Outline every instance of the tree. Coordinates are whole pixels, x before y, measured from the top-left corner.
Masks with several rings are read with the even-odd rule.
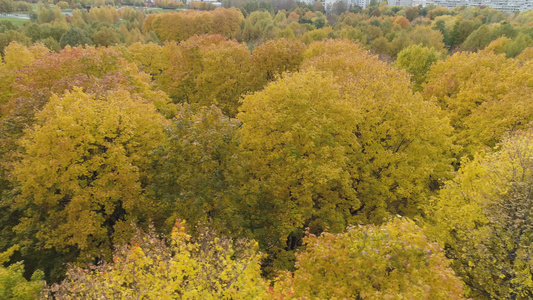
[[[10,30],[15,30],[15,31],[19,28],[10,21],[6,20],[2,20],[1,22],[0,20],[0,32],[3,33]]]
[[[162,48],[163,58],[167,65],[161,76],[155,78],[162,90],[166,92],[176,103],[187,103],[199,106],[210,106],[215,103],[227,116],[235,117],[241,95],[247,91],[249,87],[248,77],[251,57],[250,52],[245,45],[238,43],[234,40],[227,40],[220,35],[203,35],[193,37],[178,45],[169,43]]]
[[[519,33],[517,37],[510,42],[505,45],[505,49],[506,57],[515,57],[521,53],[522,51],[528,47],[533,46],[533,40],[530,35],[523,33]]]
[[[0,252],[0,298],[8,300],[28,300],[35,299],[44,286],[44,281],[42,281],[43,274],[42,271],[37,271],[32,274],[30,281],[28,281],[23,277],[24,265],[20,262],[12,264],[4,268],[4,264],[9,261],[11,255],[20,248],[17,246],[13,246],[4,252]]]
[[[11,84],[13,84],[15,80],[15,75],[17,70],[27,66],[31,65],[35,58],[39,58],[48,54],[49,50],[45,48],[42,44],[36,44],[33,46],[28,48],[15,41],[9,44],[4,50],[4,55],[3,59],[4,63],[0,65],[0,83],[3,92],[0,96],[0,106],[6,103],[12,97],[11,88]]]
[[[375,39],[370,43],[370,47],[373,53],[381,55],[381,57],[387,57],[391,54],[390,48],[391,50],[390,44],[386,38],[384,37],[380,37]]]
[[[192,110],[189,105],[185,104],[178,111],[171,125],[167,127],[167,140],[165,145],[156,150],[153,157],[151,191],[153,199],[159,199],[158,208],[158,215],[168,216],[166,225],[170,225],[177,218],[185,219],[192,224],[209,224],[213,231],[226,233],[237,232],[240,218],[238,214],[238,207],[233,198],[236,185],[233,178],[238,171],[237,165],[238,159],[236,134],[240,123],[235,119],[228,118],[215,106],[199,108],[196,112]],[[165,228],[162,224],[159,228]]]
[[[293,72],[298,70],[303,60],[303,53],[305,49],[305,45],[301,42],[296,40],[282,39],[275,39],[264,43],[255,48],[252,54],[252,59],[251,61],[252,67],[250,79],[253,81],[252,86],[252,90],[256,91],[260,90],[269,82],[279,77],[285,72]]]
[[[437,61],[440,55],[436,50],[421,46],[417,45],[411,45],[400,52],[396,61],[395,64],[398,68],[404,69],[412,75],[411,80],[414,84],[413,89],[416,91],[421,91],[422,89],[421,85],[424,83],[426,74],[429,70],[431,65]]]
[[[69,299],[73,297],[87,299],[103,298],[156,299],[168,298],[173,299],[263,299],[266,295],[266,282],[260,275],[260,254],[256,243],[244,240],[233,241],[227,238],[214,236],[212,232],[204,230],[199,239],[193,239],[185,231],[185,222],[177,221],[170,235],[168,244],[155,233],[153,228],[146,234],[138,232],[132,239],[130,245],[122,244],[114,253],[113,260],[84,270],[73,266],[67,271],[68,279],[50,289],[56,299]]]
[[[348,41],[329,40],[310,45],[305,54],[306,59],[302,65],[302,70],[314,69],[331,72],[343,92],[342,98],[349,103],[357,121],[352,132],[357,137],[361,147],[358,151],[354,151],[349,158],[353,184],[361,204],[361,208],[353,212],[354,217],[364,223],[380,223],[391,214],[398,214],[415,218],[420,213],[419,206],[426,201],[426,197],[436,191],[440,185],[442,178],[449,178],[451,158],[450,126],[440,110],[435,104],[423,100],[420,95],[412,93],[408,74],[390,66]]]
[[[492,299],[528,299],[533,297],[533,278],[530,271],[532,267],[532,248],[533,220],[531,214],[533,203],[531,192],[533,184],[533,133],[529,131],[516,133],[504,139],[496,152],[485,156],[478,156],[472,161],[465,164],[456,178],[448,183],[428,209],[431,222],[428,225],[434,238],[438,239],[445,247],[447,256],[452,260],[451,265],[467,285],[468,297]]]
[[[36,123],[18,142],[23,148],[20,161],[15,163],[12,173],[18,193],[12,207],[23,212],[20,222],[15,228],[24,251],[30,252],[38,248],[41,252],[54,251],[58,253],[56,260],[65,255],[77,257],[81,262],[96,257],[110,257],[112,246],[123,242],[131,236],[130,222],[145,223],[151,216],[155,203],[146,198],[144,191],[148,179],[149,159],[148,154],[163,142],[163,126],[165,122],[152,103],[122,90],[110,92],[101,98],[84,93],[78,88],[71,92],[66,92],[63,97],[54,96],[36,116]],[[51,263],[42,260],[41,265]]]
[[[165,104],[170,101],[166,95],[159,91],[153,91],[149,76],[139,72],[135,64],[127,62],[123,57],[122,53],[114,49],[89,47],[85,49],[69,47],[59,53],[52,53],[45,55],[37,54],[38,58],[25,68],[19,68],[14,71],[15,81],[11,86],[12,96],[4,108],[3,124],[0,128],[2,141],[4,146],[11,144],[4,139],[10,137],[16,140],[22,133],[22,128],[32,125],[34,114],[46,104],[52,94],[60,94],[67,90],[71,90],[75,87],[82,87],[91,94],[100,95],[116,89],[127,89],[136,94],[141,94],[152,100],[163,113]],[[30,52],[39,47],[29,47]]]
[[[478,20],[472,21],[474,20],[464,20],[460,18],[456,20],[456,21],[450,33],[450,42],[452,46],[459,45],[463,43],[471,33],[475,30],[480,26],[481,26],[481,22]]]
[[[158,81],[156,78],[160,75],[168,68],[168,64],[164,61],[162,52],[162,48],[160,45],[153,43],[146,43],[146,44],[137,42],[129,46],[128,49],[129,56],[134,63],[138,66],[140,70],[152,76],[152,80]]]
[[[99,96],[118,89],[126,89],[137,95],[153,101],[160,111],[168,116],[172,116],[172,108],[167,105],[170,100],[162,91],[153,91],[149,76],[143,73],[139,73],[135,64],[129,63],[122,58],[122,54],[114,49],[102,48],[96,49],[92,47],[86,49],[69,47],[60,53],[52,53],[40,56],[29,66],[12,71],[15,79],[11,86],[11,97],[2,109],[3,116],[0,127],[0,139],[3,146],[0,149],[1,168],[11,165],[13,153],[17,152],[16,140],[22,136],[24,128],[31,127],[34,121],[35,113],[41,110],[53,94],[60,94],[75,87],[80,87],[92,94]],[[39,47],[29,47],[30,51]]]
[[[241,24],[244,20],[242,13],[235,9],[219,8],[210,12],[190,10],[179,12],[174,12],[162,14],[152,14],[147,16],[143,25],[143,32],[147,33],[153,30],[162,41],[174,41],[178,42],[186,40],[195,35],[208,34],[221,34],[228,38],[235,38],[240,34],[241,28]]]
[[[315,1],[313,5],[313,11],[318,12],[325,13],[324,7],[324,3],[320,1]]]
[[[481,50],[488,46],[493,39],[491,35],[491,30],[487,25],[483,25],[477,29],[470,34],[463,44],[461,48],[467,51],[476,51]]]
[[[14,11],[15,7],[15,5],[13,1],[11,0],[1,0],[0,3],[0,13],[11,13]]]
[[[491,42],[485,49],[486,51],[490,51],[496,53],[496,54],[500,54],[505,53],[506,46],[511,42],[511,39],[504,36],[503,36]]]
[[[293,274],[287,272],[276,281],[272,294],[279,299],[397,299],[401,298],[420,299],[463,299],[463,290],[462,283],[455,275],[438,244],[429,242],[420,228],[408,219],[394,219],[380,226],[371,225],[355,227],[349,227],[346,233],[334,234],[324,233],[318,237],[312,234],[305,237],[305,249],[298,251],[296,264],[297,268]]]
[[[11,164],[10,158],[13,156],[14,140],[6,138],[6,134],[12,127],[16,127],[15,122],[3,122],[10,119],[6,115],[5,104],[12,98],[12,87],[15,81],[18,71],[32,64],[35,60],[47,55],[49,50],[40,44],[36,44],[28,48],[18,43],[14,42],[5,48],[4,63],[0,65],[0,88],[2,92],[0,95],[0,107],[3,111],[0,115],[0,120],[2,120],[0,127],[0,138],[2,145],[0,149],[1,156],[0,163],[0,245],[0,249],[4,250],[13,245],[14,235],[12,228],[18,221],[19,215],[10,211],[11,200],[9,196],[9,192],[12,188],[8,180],[9,176],[8,169]]]
[[[93,34],[92,39],[96,45],[103,46],[111,46],[120,43],[120,37],[118,33],[115,29],[108,27],[102,27],[102,28]]]
[[[72,26],[61,38],[60,42],[61,48],[63,48],[68,45],[73,46],[71,47],[78,46],[92,45],[93,43],[86,32],[82,29],[77,27]]]
[[[521,52],[522,53],[515,58],[522,61],[532,60],[533,58],[533,47],[529,47],[525,49]]]
[[[255,45],[261,44],[261,43],[274,38],[279,30],[275,25],[272,15],[268,12],[264,11],[255,11],[248,16],[244,21],[244,27],[242,31],[242,41]]]
[[[333,3],[331,9],[331,13],[339,15],[347,11],[348,11],[348,6],[346,2],[341,0]]]
[[[213,34],[219,34],[229,39],[234,39],[240,36],[241,30],[241,25],[244,21],[244,17],[240,10],[234,8],[228,9],[218,8],[211,12],[213,19],[215,25],[213,29]]]
[[[9,44],[13,42],[17,42],[26,46],[29,46],[31,43],[31,39],[24,35],[24,34],[14,30],[8,30],[8,31],[1,33],[0,34],[0,55],[4,55],[4,50]]]
[[[318,72],[311,71],[303,73],[293,73],[267,85],[263,91],[245,97],[237,117],[243,123],[239,134],[240,146],[243,157],[243,168],[246,175],[242,180],[240,209],[245,217],[243,227],[253,235],[268,252],[276,268],[291,266],[291,253],[301,241],[304,227],[311,227],[313,232],[320,232],[326,228],[336,232],[343,231],[352,213],[361,206],[353,188],[349,171],[349,156],[360,147],[358,139],[352,132],[356,123],[356,118],[349,104],[341,99],[340,89],[331,76]]]
[[[418,7],[408,7],[406,8],[405,9],[405,17],[411,22],[419,16],[419,14]]]
[[[451,45],[451,41],[449,31],[446,26],[446,24],[445,20],[441,19],[440,20],[436,20],[435,24],[432,28],[432,29],[437,30],[441,32],[443,36],[443,41],[446,46],[447,46]]]
[[[172,0],[155,0],[154,3],[156,7],[159,7],[169,9],[184,8],[185,6],[185,5],[182,1]]]
[[[454,137],[454,143],[460,147],[455,151],[458,158],[466,155],[471,157],[478,151],[490,151],[502,138],[507,131],[526,128],[528,123],[532,121],[532,115],[533,108],[530,103],[531,87],[529,82],[532,65],[527,63],[520,66],[518,61],[506,58],[488,51],[481,51],[477,53],[457,53],[443,61],[437,62],[426,75],[427,81],[424,92],[425,98],[430,101],[436,101],[446,113],[450,119],[451,125],[455,128]]]
[[[396,24],[400,25],[403,30],[411,25],[410,21],[406,18],[401,16],[397,16],[394,21],[394,24]]]
[[[445,46],[443,41],[444,39],[442,34],[438,30],[434,30],[430,28],[422,26],[416,26],[411,30],[407,34],[410,44],[421,45],[426,47],[435,49],[437,51],[441,51]]]

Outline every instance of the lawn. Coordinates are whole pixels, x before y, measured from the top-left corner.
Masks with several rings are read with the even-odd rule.
[[[146,10],[148,14],[155,13],[164,13],[168,12],[177,11],[177,9],[173,9],[157,8],[150,8]]]
[[[30,21],[27,19],[23,19],[10,17],[6,17],[0,16],[0,21],[6,20],[9,21],[18,26],[22,26],[23,25],[28,21]]]

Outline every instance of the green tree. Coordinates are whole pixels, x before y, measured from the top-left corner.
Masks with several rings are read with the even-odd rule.
[[[443,189],[428,210],[431,221],[428,225],[432,233],[445,247],[447,256],[452,259],[452,267],[467,285],[468,296],[481,299],[529,299],[533,297],[532,256],[533,218],[531,214],[533,203],[531,192],[533,184],[533,132],[527,131],[514,134],[504,139],[495,153],[485,156],[478,156],[462,168],[458,176]]]
[[[111,46],[120,43],[120,36],[118,32],[114,29],[109,27],[102,27],[102,28],[93,34],[92,39],[95,44],[101,46]]]
[[[61,38],[60,43],[61,48],[63,48],[68,45],[72,46],[72,47],[76,46],[80,46],[91,45],[93,44],[92,40],[89,37],[86,31],[80,28],[72,26],[69,30],[65,32]]]
[[[413,89],[416,91],[422,91],[422,83],[424,83],[426,74],[429,70],[431,65],[436,62],[439,58],[439,54],[436,50],[421,46],[417,45],[411,45],[401,51],[398,55],[397,62],[396,60],[395,65],[399,68],[404,69],[412,75],[411,80],[414,84]]]
[[[267,40],[272,39],[276,36],[278,28],[274,25],[273,19],[272,15],[268,12],[264,11],[255,11],[248,16],[244,21],[244,27],[242,33],[242,40],[253,45],[257,45]]]
[[[15,42],[28,46],[31,44],[31,39],[26,36],[22,33],[14,30],[8,30],[8,31],[1,33],[0,34],[0,56],[4,56],[4,50],[10,43]]]
[[[519,33],[515,39],[505,45],[504,49],[506,56],[506,57],[510,57],[512,58],[518,56],[522,51],[528,47],[533,46],[533,40],[530,35],[523,33]]]
[[[478,20],[472,21],[474,20],[464,20],[460,18],[456,20],[456,21],[450,33],[450,42],[452,46],[456,46],[461,44],[467,39],[470,34],[480,26],[481,26],[481,22]]]
[[[416,18],[420,15],[419,14],[418,7],[407,7],[405,10],[405,17],[411,22]]]
[[[0,13],[12,13],[15,9],[15,5],[13,1],[11,0],[0,0]]]
[[[434,30],[428,27],[422,26],[416,26],[411,30],[407,34],[410,44],[421,45],[426,47],[435,49],[437,51],[441,51],[445,46],[443,41],[444,39],[442,34],[438,30]]]
[[[24,265],[20,262],[12,264],[6,267],[4,265],[19,247],[17,246],[13,246],[4,252],[0,252],[0,298],[7,300],[27,300],[36,299],[37,296],[44,287],[44,281],[42,281],[43,275],[42,271],[37,271],[33,273],[30,280],[28,281],[23,277],[24,269]]]
[[[468,51],[477,51],[483,49],[490,44],[494,38],[491,35],[491,30],[487,25],[483,25],[471,33],[462,45],[461,49]]]
[[[437,30],[441,32],[443,36],[443,41],[446,46],[451,45],[451,41],[449,32],[447,28],[446,27],[446,21],[441,19],[436,21],[434,27],[433,25],[432,29]]]
[[[165,220],[168,227],[177,218],[184,219],[193,224],[203,223],[208,224],[214,231],[227,233],[231,231],[237,231],[239,223],[238,206],[233,202],[232,193],[236,193],[232,175],[237,172],[236,168],[238,159],[236,135],[240,123],[235,119],[231,119],[226,116],[215,106],[199,108],[195,113],[188,104],[179,107],[171,126],[167,127],[167,142],[154,152],[153,174],[150,189],[155,199],[159,199],[158,206],[158,214],[169,217]]]

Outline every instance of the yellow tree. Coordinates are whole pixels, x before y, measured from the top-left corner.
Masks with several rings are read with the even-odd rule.
[[[153,43],[149,43],[145,44],[141,43],[134,43],[128,47],[128,53],[127,51],[128,58],[136,64],[140,69],[146,73],[151,75],[153,80],[157,80],[156,78],[163,73],[163,71],[167,69],[167,64],[163,58],[162,49],[160,45]]]
[[[445,246],[447,256],[452,260],[452,266],[467,285],[468,296],[478,299],[529,299],[533,298],[532,254],[533,218],[531,214],[533,203],[531,192],[533,184],[533,131],[516,133],[504,139],[496,152],[484,157],[479,156],[462,167],[459,174],[454,180],[450,181],[428,208],[429,221],[427,225],[429,232]]]
[[[224,299],[266,299],[266,283],[260,274],[260,256],[257,243],[244,240],[233,241],[227,238],[214,236],[211,232],[204,230],[198,239],[192,239],[184,229],[185,222],[176,222],[170,236],[168,245],[152,230],[145,234],[138,232],[128,245],[120,245],[115,252],[112,261],[85,269],[70,267],[66,280],[50,289],[56,299],[70,299],[74,298],[89,299],[203,299],[209,300]]]
[[[0,106],[6,103],[12,97],[11,86],[15,80],[17,70],[30,65],[37,58],[43,57],[48,54],[49,50],[41,44],[36,44],[30,47],[26,47],[15,41],[9,44],[4,50],[3,63],[0,63],[0,88],[2,92],[0,95]],[[0,117],[2,113],[0,109]]]
[[[226,40],[222,35],[203,35],[193,37],[178,45],[170,43],[162,48],[163,58],[167,63],[167,67],[160,76],[155,78],[159,85],[175,102],[193,104],[197,106],[208,106],[215,104],[228,116],[232,117],[236,115],[241,95],[249,89],[248,77],[250,66],[250,52],[245,45],[232,40]]]
[[[155,106],[149,101],[133,96],[127,91],[120,90],[96,97],[76,89],[61,96],[53,96],[48,104],[36,115],[36,124],[24,134],[19,143],[23,149],[20,161],[15,163],[12,174],[18,192],[12,209],[21,211],[23,215],[15,229],[25,251],[52,251],[71,258],[78,256],[80,260],[88,260],[88,256],[109,258],[113,245],[122,242],[131,235],[130,222],[144,223],[150,217],[154,204],[145,197],[144,189],[148,180],[149,154],[164,141],[163,127],[166,119],[156,111]]]
[[[12,228],[20,217],[20,211],[9,209],[13,200],[11,196],[12,185],[8,184],[8,177],[15,161],[20,160],[16,154],[20,150],[17,141],[23,134],[24,128],[32,127],[35,120],[35,114],[41,110],[53,94],[62,94],[65,90],[70,91],[75,87],[81,87],[87,92],[98,96],[102,96],[113,90],[125,89],[131,92],[134,98],[141,98],[149,100],[155,104],[159,111],[168,117],[173,115],[171,106],[166,106],[170,100],[163,92],[154,90],[148,75],[140,72],[135,64],[129,63],[122,57],[122,53],[112,48],[72,48],[68,47],[59,53],[49,53],[38,45],[25,49],[14,44],[9,49],[5,67],[11,70],[0,74],[4,79],[9,78],[8,82],[12,82],[9,89],[2,96],[7,95],[9,99],[2,108],[2,117],[0,121],[0,184],[1,209],[0,225],[2,237],[0,243],[2,248],[12,246],[14,242]],[[26,257],[26,267],[31,267],[28,261]]]
[[[424,96],[427,100],[438,103],[449,118],[454,129],[454,143],[460,146],[456,154],[459,158],[465,155],[472,157],[476,152],[489,150],[499,142],[507,131],[524,128],[529,122],[533,121],[533,105],[530,97],[533,93],[530,76],[533,66],[530,62],[522,64],[515,60],[506,58],[488,51],[483,51],[476,53],[458,53],[434,65],[427,74],[427,83],[424,90]]]
[[[321,236],[309,235],[305,238],[305,248],[298,252],[296,262],[296,269],[295,273],[283,272],[269,295],[276,299],[464,299],[462,283],[455,275],[439,244],[429,242],[420,228],[409,219],[394,219],[380,226],[371,225],[348,228],[347,232],[338,234],[323,233]]]
[[[239,140],[243,159],[243,168],[248,175],[244,177],[241,189],[242,198],[240,206],[245,222],[244,226],[276,260],[275,267],[288,267],[290,263],[290,252],[300,243],[304,226],[310,226],[315,233],[328,228],[334,231],[343,231],[351,214],[361,206],[353,188],[348,160],[360,146],[357,137],[352,133],[358,121],[349,103],[341,98],[340,88],[331,75],[310,71],[292,74],[270,84],[262,91],[245,97],[238,118],[242,123]]]
[[[241,33],[241,25],[244,21],[244,17],[239,9],[235,8],[226,9],[224,8],[218,8],[213,11],[209,13],[213,16],[213,21],[215,25],[212,33],[222,35],[229,39],[233,39],[238,37]]]
[[[392,213],[414,217],[418,215],[420,204],[425,202],[426,196],[432,194],[440,185],[441,179],[449,176],[451,159],[449,153],[451,145],[448,137],[451,129],[438,106],[426,101],[420,95],[412,93],[408,74],[389,66],[356,45],[343,40],[330,40],[312,44],[306,52],[302,69],[315,69],[333,72],[336,81],[342,88],[342,96],[349,105],[358,122],[352,131],[362,147],[349,156],[353,184],[362,207],[355,213],[362,222],[380,223]]]
[[[160,14],[154,14],[148,15],[144,21],[143,28],[144,33],[148,33],[153,30],[162,41],[171,41],[180,42],[186,40],[195,35],[210,34],[220,34],[228,38],[235,38],[240,35],[241,29],[241,24],[244,20],[242,13],[234,8],[227,9],[223,8],[217,8],[216,10],[207,12],[204,11],[190,10]]]
[[[261,90],[267,83],[274,80],[285,72],[293,72],[298,70],[303,60],[303,53],[305,49],[305,45],[301,41],[280,38],[268,41],[255,48],[252,54],[252,61],[251,59],[252,69],[250,75],[251,89],[255,91]]]

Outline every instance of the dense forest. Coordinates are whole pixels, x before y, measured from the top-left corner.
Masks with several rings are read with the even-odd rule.
[[[224,1],[225,9],[197,3],[189,10],[150,13],[130,7],[114,7],[112,2],[65,2],[32,4],[20,1],[0,0],[0,12],[29,11],[31,19],[20,25],[0,19],[0,299],[533,299],[533,104],[533,11],[505,13],[486,7],[400,7],[374,2],[366,8],[336,7],[326,14],[320,1],[312,5],[289,2]],[[168,0],[156,2],[160,7],[186,7]]]

